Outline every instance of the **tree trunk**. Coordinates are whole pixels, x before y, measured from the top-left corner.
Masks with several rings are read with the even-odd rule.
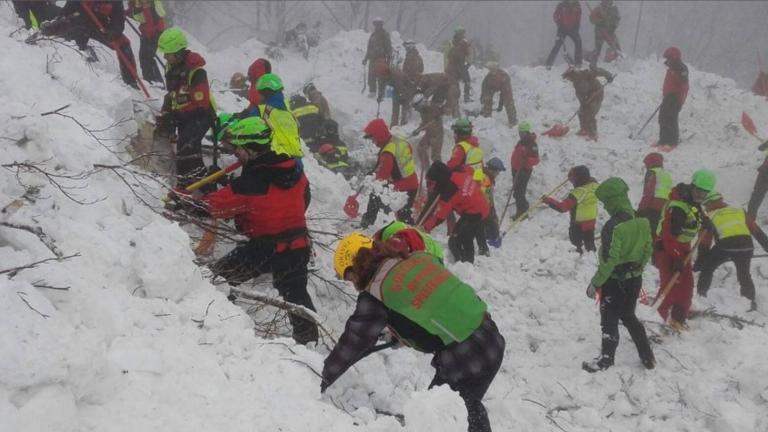
[[[402,24],[403,17],[406,6],[405,7],[405,2],[401,0],[402,1],[399,1],[398,9],[396,23],[396,30],[400,33],[402,34],[401,28]]]
[[[365,5],[363,20],[363,27],[364,31],[368,31],[369,18],[370,6],[371,2],[366,0]]]

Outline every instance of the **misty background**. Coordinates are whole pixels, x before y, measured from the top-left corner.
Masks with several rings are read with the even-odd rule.
[[[264,42],[280,40],[283,32],[304,21],[310,29],[318,23],[323,40],[341,31],[355,29],[371,30],[371,20],[375,17],[383,17],[387,31],[399,31],[404,39],[412,39],[438,51],[457,26],[465,26],[468,40],[497,51],[502,65],[527,65],[541,62],[554,44],[556,29],[552,17],[557,1],[242,1],[166,1],[173,24],[182,26],[212,50],[233,46],[255,37]],[[746,89],[752,85],[760,69],[758,52],[764,63],[768,62],[768,51],[761,51],[768,41],[768,2],[756,1],[615,1],[621,15],[621,23],[616,32],[624,54],[638,57],[659,56],[667,46],[678,46],[683,52],[683,60],[696,68],[732,78]],[[600,0],[582,1],[581,35],[585,52],[594,48],[594,27],[589,21],[589,6],[596,7]],[[567,40],[568,50],[573,53],[573,45]]]

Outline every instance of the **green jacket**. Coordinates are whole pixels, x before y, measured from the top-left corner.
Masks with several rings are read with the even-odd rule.
[[[635,217],[632,206],[627,196],[628,187],[622,179],[613,177],[603,182],[597,189],[595,193],[611,217],[604,226],[601,232],[601,246],[599,254],[599,266],[591,282],[595,287],[601,287],[609,279],[624,279],[641,276],[644,267],[650,259],[652,251],[652,239],[648,219]]]

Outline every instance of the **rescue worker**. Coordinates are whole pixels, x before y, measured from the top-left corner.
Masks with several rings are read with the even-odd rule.
[[[334,147],[334,154],[338,155],[340,159],[347,163],[348,163],[348,146],[341,139],[339,133],[338,123],[331,119],[325,119],[318,129],[317,134],[314,140],[317,143],[321,146],[328,144]]]
[[[574,187],[565,200],[560,201],[550,196],[544,196],[543,201],[553,209],[561,213],[570,212],[569,237],[572,244],[576,247],[579,254],[583,254],[582,245],[587,252],[596,251],[594,233],[598,211],[598,202],[595,192],[598,187],[598,182],[591,176],[588,168],[583,165],[572,167],[568,174],[568,179]]]
[[[758,149],[766,154],[762,164],[758,169],[758,174],[755,180],[754,186],[748,203],[747,214],[754,219],[757,217],[758,210],[762,203],[765,196],[768,191],[768,140],[760,145]]]
[[[425,231],[429,233],[454,211],[459,214],[459,219],[450,235],[448,243],[450,250],[456,261],[474,263],[474,240],[480,236],[485,242],[482,221],[489,216],[489,205],[481,189],[481,184],[472,178],[472,174],[466,171],[453,171],[441,162],[434,162],[426,174],[430,196],[430,206],[434,199],[439,200],[436,208],[432,214],[427,217],[423,225]]]
[[[573,84],[576,95],[580,105],[578,113],[580,124],[580,129],[576,135],[585,136],[588,141],[597,141],[597,124],[596,117],[600,109],[604,96],[604,92],[603,88],[605,84],[601,84],[597,77],[602,77],[606,79],[606,84],[613,82],[614,76],[604,69],[591,65],[589,69],[579,70],[570,67],[562,76]]]
[[[148,81],[162,84],[163,77],[155,60],[159,36],[165,29],[165,25],[164,18],[166,13],[161,0],[128,0],[128,12],[131,16],[139,25],[140,38],[139,61],[143,78]]]
[[[732,207],[725,203],[719,193],[712,193],[706,199],[703,205],[703,209],[707,217],[702,225],[704,229],[698,251],[698,257],[694,265],[694,271],[700,271],[697,286],[697,293],[705,298],[711,285],[714,272],[720,265],[731,260],[735,266],[741,295],[750,301],[750,311],[756,310],[755,286],[750,273],[750,264],[754,251],[753,236],[763,249],[768,252],[768,236],[743,209]],[[714,237],[714,247],[711,245]]]
[[[424,64],[421,56],[416,47],[416,43],[412,40],[409,40],[402,43],[406,51],[402,69],[406,76],[411,82],[416,83],[424,71]]]
[[[668,201],[669,194],[673,186],[673,181],[671,176],[668,171],[663,168],[664,157],[660,153],[652,152],[645,156],[643,161],[646,169],[644,180],[643,194],[640,202],[638,206],[637,215],[648,219],[651,227],[652,236],[656,237],[656,232],[662,211]]]
[[[444,110],[443,106],[430,101],[422,94],[417,94],[413,99],[412,105],[416,111],[420,114],[421,120],[421,124],[410,135],[415,136],[424,131],[425,133],[417,145],[417,152],[422,172],[426,172],[431,163],[442,159],[443,131],[442,115]]]
[[[272,73],[272,66],[268,59],[258,58],[250,65],[247,73],[250,84],[248,91],[248,96],[249,106],[237,116],[242,118],[254,115],[258,115],[258,106],[262,103],[262,99],[257,87],[257,83],[262,76],[266,74]]]
[[[458,117],[458,92],[454,91],[459,87],[452,87],[452,82],[450,77],[444,73],[430,73],[423,74],[419,80],[417,87],[416,92],[422,94],[433,104],[445,107],[442,112],[447,115],[452,115],[453,119]]]
[[[500,227],[498,215],[495,206],[495,200],[494,196],[496,180],[499,173],[507,170],[502,162],[499,158],[495,157],[490,159],[483,169],[484,175],[483,181],[481,185],[481,190],[485,195],[490,207],[489,214],[483,221],[483,227],[484,237],[475,237],[478,244],[478,250],[480,254],[490,256],[488,246],[500,247],[500,242],[497,246],[496,240],[500,238]]]
[[[658,118],[660,130],[657,146],[664,150],[670,150],[676,147],[680,142],[678,119],[679,113],[687,97],[689,86],[689,82],[688,67],[681,61],[682,55],[680,49],[676,47],[670,47],[664,51],[665,64],[668,68],[666,74],[663,86],[663,99],[659,110],[659,114]]]
[[[620,22],[620,17],[618,9],[613,0],[601,0],[600,4],[591,11],[590,16],[590,22],[594,25],[595,37],[595,47],[590,56],[590,65],[594,67],[596,65],[601,53],[604,41],[608,45],[604,61],[611,62],[617,57],[620,47],[615,32]]]
[[[404,207],[397,211],[396,216],[397,220],[412,224],[412,209],[418,187],[418,180],[416,174],[411,147],[407,140],[400,137],[393,136],[382,119],[373,119],[364,129],[365,139],[371,139],[379,149],[375,179],[380,181],[392,184],[395,191],[405,192],[408,198]],[[366,212],[361,219],[361,227],[366,228],[375,223],[379,210],[383,208],[388,211],[381,200],[375,193],[371,193]]]
[[[393,90],[392,97],[391,126],[403,125],[407,124],[407,120],[410,112],[410,103],[414,96],[416,89],[415,83],[409,80],[405,73],[400,70],[391,68],[384,64],[379,64],[376,69],[377,75],[380,79],[380,83],[391,86]],[[383,93],[377,101],[379,102],[383,101]]]
[[[135,58],[128,38],[123,34],[125,25],[125,12],[121,3],[106,1],[68,1],[61,10],[59,15],[54,21],[47,21],[40,25],[40,30],[43,35],[50,36],[59,35],[70,40],[74,40],[81,51],[89,51],[93,54],[88,45],[89,38],[97,41],[111,49],[120,51],[117,55],[123,81],[131,87],[138,89],[138,85],[134,76],[136,72]],[[87,12],[91,11],[94,17]]]
[[[446,164],[448,168],[455,171],[462,170],[466,167],[470,168],[476,181],[482,181],[483,175],[483,152],[477,137],[472,135],[473,127],[472,123],[466,118],[460,118],[455,121],[451,128],[454,133],[454,137],[455,145],[451,157]]]
[[[385,90],[385,86],[377,78],[375,72],[375,68],[377,64],[389,65],[392,59],[392,48],[390,34],[383,28],[384,20],[378,17],[373,19],[374,30],[369,38],[365,56],[361,63],[368,66],[368,77],[369,98],[377,97],[382,100]]]
[[[321,143],[315,141],[319,128],[323,122],[323,118],[320,113],[319,107],[309,102],[303,95],[296,94],[290,97],[290,110],[298,124],[299,132],[300,136],[304,141],[307,146],[313,153],[317,152]]]
[[[511,156],[511,173],[513,177],[513,197],[515,201],[516,209],[514,219],[518,219],[528,210],[529,206],[526,196],[527,186],[531,176],[533,168],[539,163],[539,156],[535,133],[531,131],[530,123],[523,121],[518,126],[518,130],[520,139],[516,145]]]
[[[320,115],[325,119],[332,119],[331,114],[328,102],[324,96],[315,86],[311,81],[303,87],[302,92],[306,97],[310,103],[318,107]]]
[[[185,34],[177,28],[170,28],[162,32],[157,45],[167,61],[165,79],[167,89],[160,115],[157,119],[157,127],[160,134],[167,136],[173,133],[177,137],[175,154],[176,162],[177,187],[182,188],[203,177],[206,173],[202,152],[202,140],[209,128],[213,126],[216,117],[214,103],[211,98],[207,74],[204,68],[206,62],[200,55],[187,49],[188,44]]]
[[[335,173],[341,174],[347,180],[351,179],[353,175],[352,171],[345,154],[340,151],[340,149],[330,144],[326,143],[319,146],[317,153],[315,155],[322,166]]]
[[[373,239],[376,241],[386,242],[388,246],[407,254],[418,252],[425,252],[437,258],[442,265],[444,254],[442,246],[429,235],[417,228],[399,221],[392,221],[375,233]]]
[[[39,29],[42,22],[54,19],[60,14],[60,10],[55,1],[27,0],[26,1],[14,0],[12,4],[17,16],[23,20],[26,29]]]
[[[601,230],[601,243],[598,268],[587,289],[587,297],[594,299],[600,291],[601,339],[601,355],[591,362],[583,362],[582,368],[590,373],[606,369],[613,365],[615,352],[619,342],[619,334],[618,325],[620,320],[631,336],[643,365],[647,369],[653,369],[655,365],[655,358],[649,343],[645,329],[635,314],[636,303],[642,286],[642,276],[644,268],[650,259],[652,252],[652,242],[649,224],[645,218],[636,217],[627,194],[628,187],[622,179],[613,177],[600,184],[594,193],[611,217]]]
[[[557,26],[557,34],[556,41],[545,63],[547,70],[551,68],[558,53],[563,45],[566,36],[572,40],[575,46],[575,59],[574,57],[575,66],[580,67],[582,63],[582,41],[579,33],[581,17],[581,8],[578,0],[561,0],[558,4],[554,13],[553,18]]]
[[[284,86],[280,77],[272,73],[268,73],[260,77],[256,86],[262,102],[257,108],[257,114],[269,125],[273,132],[273,138],[271,144],[274,152],[280,155],[285,155],[295,158],[301,158],[303,154],[297,121],[288,109],[283,92]],[[303,167],[299,164],[299,168]]]
[[[485,78],[483,79],[481,87],[481,102],[482,106],[481,113],[482,117],[491,117],[492,111],[493,100],[495,93],[499,92],[499,101],[496,111],[506,110],[508,125],[511,127],[517,124],[517,118],[516,111],[510,78],[509,74],[499,67],[498,63],[494,61],[490,61],[486,65],[489,71]]]
[[[296,161],[290,157],[273,153],[270,142],[274,133],[260,117],[248,117],[227,128],[223,143],[233,147],[235,156],[242,165],[242,175],[231,180],[230,184],[215,192],[202,196],[199,200],[213,218],[234,219],[236,228],[247,237],[249,241],[239,243],[235,249],[210,266],[214,275],[225,279],[230,285],[237,286],[266,273],[271,273],[274,287],[285,301],[315,310],[312,300],[306,289],[308,277],[307,265],[310,257],[309,240],[305,216],[305,192],[309,187],[307,177],[295,169]],[[318,341],[317,324],[290,312],[289,320],[293,328],[293,338],[297,343],[304,344]]]
[[[471,53],[471,48],[469,43],[465,38],[465,29],[459,26],[455,31],[445,56],[445,72],[451,79],[451,85],[458,98],[459,94],[459,82],[463,82],[464,103],[470,102],[470,79],[468,71]],[[459,115],[457,111],[454,116]]]
[[[248,87],[247,79],[245,75],[239,72],[235,72],[231,77],[229,83],[229,90],[238,97],[245,99],[249,98],[248,97]]]
[[[662,213],[662,217],[657,230],[655,261],[660,274],[661,287],[658,295],[661,295],[674,276],[678,274],[677,279],[665,297],[660,299],[661,303],[658,308],[658,312],[663,320],[676,330],[688,329],[686,322],[691,305],[693,293],[693,277],[692,266],[688,257],[692,253],[691,242],[696,236],[701,227],[701,213],[699,206],[710,192],[715,190],[716,178],[710,170],[701,169],[695,172],[690,184],[679,183],[670,191],[669,200]]]
[[[490,432],[491,428],[482,399],[499,369],[503,358],[505,341],[487,310],[486,304],[480,300],[474,290],[443,267],[437,258],[424,252],[408,255],[391,247],[385,242],[378,242],[358,233],[352,233],[340,241],[335,254],[334,265],[338,277],[351,281],[359,292],[355,311],[347,321],[344,332],[324,363],[320,391],[323,392],[345,372],[373,349],[379,335],[387,325],[398,340],[420,352],[433,354],[432,364],[436,372],[429,387],[447,384],[464,400],[467,410],[468,432]]]

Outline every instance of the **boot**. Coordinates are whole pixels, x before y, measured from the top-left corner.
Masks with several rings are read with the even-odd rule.
[[[752,300],[750,304],[750,307],[748,311],[749,312],[757,311],[757,304],[755,300]]]
[[[614,360],[609,357],[602,354],[601,356],[589,362],[585,361],[582,364],[582,369],[590,373],[593,373],[607,369],[614,364]]]
[[[641,358],[641,361],[643,365],[646,369],[651,370],[655,368],[656,361],[654,356],[651,352],[651,354],[649,357]]]

